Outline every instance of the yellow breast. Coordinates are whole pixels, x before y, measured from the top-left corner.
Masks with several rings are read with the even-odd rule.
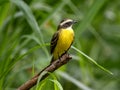
[[[60,29],[59,37],[57,43],[57,44],[53,53],[54,60],[55,59],[57,59],[64,53],[69,49],[74,39],[74,31],[71,29],[62,29],[61,31]]]

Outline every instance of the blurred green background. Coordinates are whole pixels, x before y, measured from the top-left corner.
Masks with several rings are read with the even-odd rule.
[[[75,40],[73,44],[75,47],[83,52],[88,56],[95,60],[96,62],[112,72],[113,72],[113,76],[102,70],[88,59],[72,48],[69,51],[69,52],[73,58],[70,62],[60,68],[51,75],[46,79],[39,84],[32,88],[31,90],[120,90],[120,0],[0,0],[0,90],[16,90],[18,87],[31,78],[41,70],[48,65],[51,59],[50,51],[49,47],[49,43],[53,34],[56,30],[57,26],[62,19],[69,18],[80,21],[73,27],[75,32]]]

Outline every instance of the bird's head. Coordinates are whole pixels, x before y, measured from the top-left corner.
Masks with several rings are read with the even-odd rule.
[[[70,19],[63,19],[60,23],[58,27],[58,31],[60,29],[65,29],[70,27],[71,28],[73,24],[75,24],[77,21]]]

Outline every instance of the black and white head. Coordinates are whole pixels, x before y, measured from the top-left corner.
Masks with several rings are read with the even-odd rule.
[[[71,19],[63,19],[60,23],[58,27],[58,31],[60,29],[72,28],[72,25],[76,23],[77,22]]]

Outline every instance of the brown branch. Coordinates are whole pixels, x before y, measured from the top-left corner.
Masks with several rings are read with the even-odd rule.
[[[49,74],[47,73],[49,72],[53,72],[60,67],[68,62],[72,57],[69,56],[69,54],[64,54],[60,59],[56,60],[52,63],[46,67],[39,73],[33,77],[33,78],[29,80],[18,88],[17,90],[28,90],[37,84],[38,78],[41,77],[40,81],[44,80]],[[46,72],[43,76],[42,74],[45,70]]]

